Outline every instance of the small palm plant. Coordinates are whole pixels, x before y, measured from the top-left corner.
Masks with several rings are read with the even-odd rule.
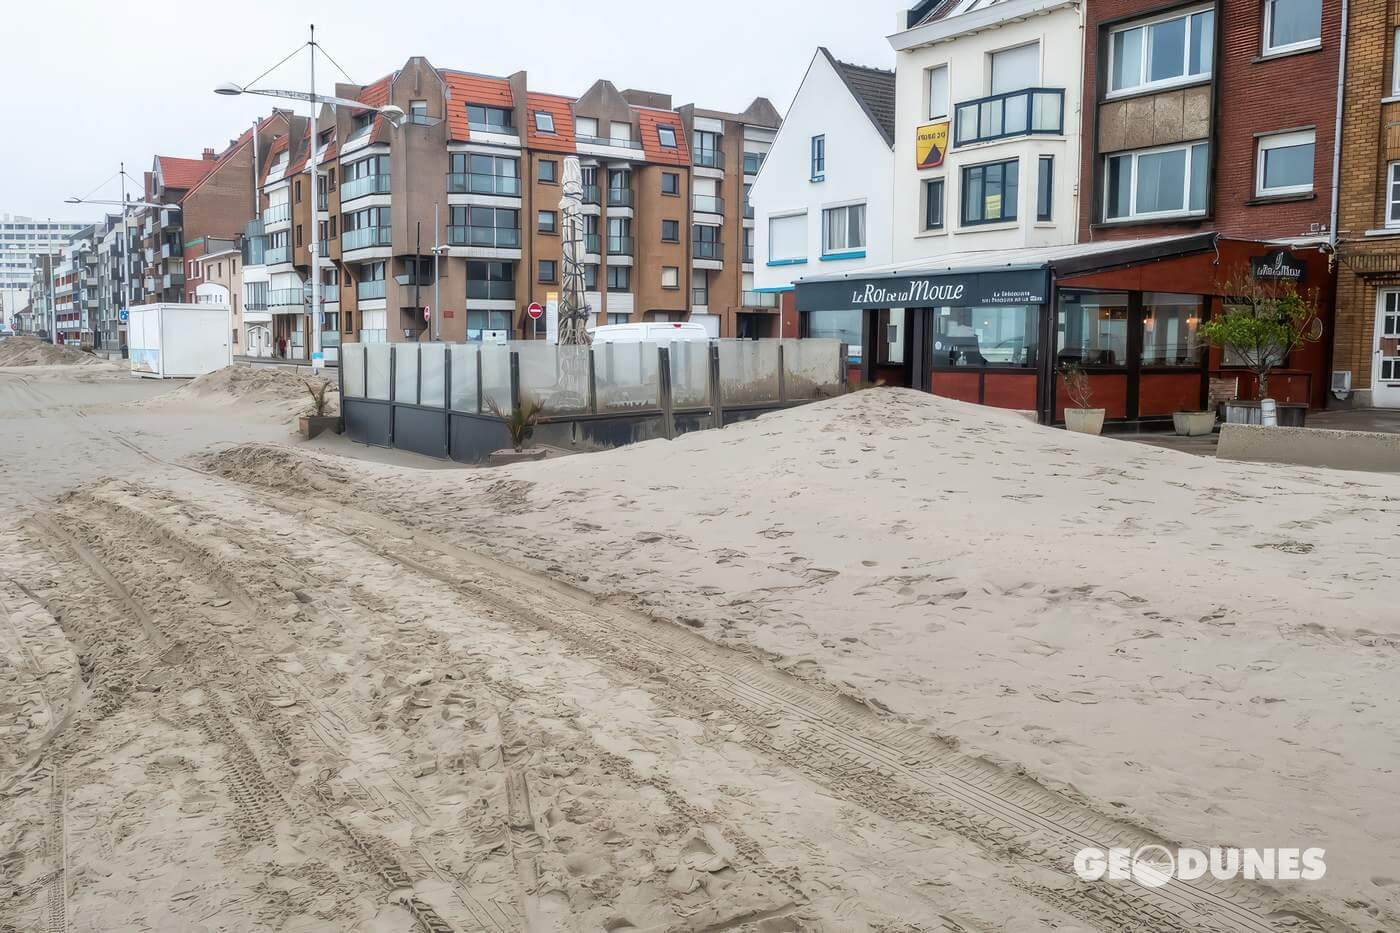
[[[545,407],[542,401],[532,398],[522,398],[519,404],[514,407],[506,414],[494,399],[487,400],[487,408],[494,416],[502,420],[510,436],[513,449],[517,452],[521,452],[532,437],[535,425],[544,413]]]
[[[311,416],[322,417],[326,415],[328,404],[328,392],[331,384],[329,380],[320,380],[315,383],[303,380],[312,400],[312,407]]]

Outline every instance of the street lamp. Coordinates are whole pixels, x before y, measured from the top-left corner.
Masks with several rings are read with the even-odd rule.
[[[315,65],[317,45],[313,24],[307,44],[310,50],[310,86],[308,92],[280,89],[252,89],[230,82],[223,83],[214,88],[214,93],[224,96],[248,94],[308,102],[310,112],[309,133],[311,150],[308,160],[308,169],[312,202],[318,208],[319,161],[318,136],[316,130],[317,104],[340,106],[383,113],[396,128],[405,117],[403,109],[393,105],[375,107],[351,99],[316,94]],[[321,340],[322,310],[320,299],[320,278],[318,233],[319,221],[316,208],[310,228],[310,255],[311,303],[313,330],[311,359],[313,370],[319,370],[323,359]]]

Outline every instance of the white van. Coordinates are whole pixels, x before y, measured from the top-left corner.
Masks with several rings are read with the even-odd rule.
[[[682,341],[708,342],[711,338],[702,324],[687,322],[642,322],[637,323],[602,325],[592,331],[593,344],[608,343],[650,343],[663,344]]]

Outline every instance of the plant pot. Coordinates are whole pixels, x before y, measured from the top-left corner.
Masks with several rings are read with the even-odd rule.
[[[313,439],[327,430],[337,434],[341,433],[339,415],[304,415],[299,417],[299,430],[302,436],[308,439]]]
[[[1105,409],[1091,409],[1065,408],[1065,418],[1066,428],[1071,431],[1096,435],[1102,432],[1105,415]]]
[[[519,451],[512,449],[502,449],[494,451],[488,456],[489,465],[506,465],[516,463],[543,460],[547,455],[547,450],[543,448],[526,448]]]
[[[1211,434],[1215,427],[1216,417],[1214,411],[1181,411],[1173,413],[1173,421],[1175,433],[1182,436],[1202,436]]]

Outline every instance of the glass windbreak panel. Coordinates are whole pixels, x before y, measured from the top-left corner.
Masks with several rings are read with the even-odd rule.
[[[399,403],[418,404],[418,382],[419,344],[393,344],[395,363],[395,385],[394,400]]]
[[[458,344],[449,346],[452,376],[451,385],[451,407],[453,411],[475,412],[478,406],[477,385],[477,373],[480,347],[476,345],[462,345]]]
[[[620,411],[658,408],[660,404],[659,395],[659,360],[656,343],[618,343],[606,342],[592,345],[594,367],[596,399],[599,411]]]
[[[343,377],[344,395],[349,398],[363,398],[365,394],[365,369],[362,345],[358,343],[346,343],[343,348],[341,363]]]
[[[1028,130],[1027,117],[1029,95],[1019,95],[1006,98],[1003,103],[1004,110],[1003,117],[1004,121],[1002,131],[1006,135],[1014,135],[1024,133]]]
[[[366,383],[365,398],[386,401],[390,399],[390,356],[392,345],[385,343],[368,343],[366,347]]]
[[[1166,293],[1145,293],[1143,297],[1143,340],[1142,363],[1146,366],[1168,366],[1195,367],[1200,363],[1201,349],[1197,341],[1197,328],[1200,321],[1203,304],[1200,296]]]
[[[842,392],[842,373],[845,363],[841,356],[841,341],[833,339],[782,340],[785,395],[788,400],[827,398]]]
[[[933,366],[938,367],[976,367],[999,366],[1025,368],[1034,366],[1038,341],[1037,306],[991,306],[987,307],[955,307],[939,308],[935,313],[935,332],[933,336]]]
[[[512,408],[509,350],[506,343],[482,343],[480,357],[482,405],[484,411],[489,411],[493,402],[501,411],[508,413]]]
[[[422,346],[420,360],[420,386],[419,405],[442,408],[445,404],[447,347],[436,342]]]
[[[718,340],[721,399],[726,404],[739,404],[778,401],[780,397],[778,381],[778,341],[770,340]]]
[[[709,369],[710,343],[706,341],[689,341],[674,341],[668,344],[671,375],[673,407],[696,407],[709,405]]]
[[[1126,293],[1100,293],[1061,291],[1057,318],[1057,367],[1072,364],[1088,367],[1121,367],[1127,365],[1127,341],[1128,297]]]
[[[588,351],[586,347],[553,344],[543,341],[526,341],[512,345],[518,355],[519,365],[520,393],[522,401],[536,400],[544,404],[544,415],[588,411]]]

